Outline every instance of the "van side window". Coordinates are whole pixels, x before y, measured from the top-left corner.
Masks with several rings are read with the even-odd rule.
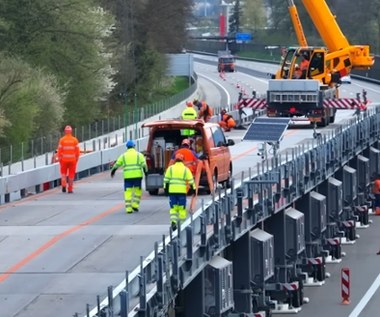
[[[214,127],[210,130],[212,130],[212,135],[214,142],[215,146],[218,147],[224,146],[226,144],[226,140],[223,132],[220,127]]]

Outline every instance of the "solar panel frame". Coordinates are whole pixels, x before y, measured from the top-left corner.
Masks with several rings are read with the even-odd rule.
[[[290,122],[290,118],[268,118],[258,117],[250,125],[242,139],[244,141],[249,141],[272,142],[277,142],[281,141],[288,126]]]

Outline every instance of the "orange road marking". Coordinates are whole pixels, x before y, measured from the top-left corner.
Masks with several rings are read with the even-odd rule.
[[[23,259],[6,270],[4,273],[0,274],[0,283],[5,281],[11,274],[15,273],[31,261],[48,249],[64,238],[73,233],[80,230],[82,228],[94,223],[103,218],[113,213],[121,208],[125,204],[120,204],[113,207],[100,214],[97,215],[69,229],[54,237],[40,247],[35,251],[31,253]]]

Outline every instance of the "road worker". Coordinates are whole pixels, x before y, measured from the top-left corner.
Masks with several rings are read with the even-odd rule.
[[[293,78],[296,79],[301,79],[302,75],[302,71],[298,64],[296,64],[294,69]]]
[[[181,145],[181,146],[173,155],[169,164],[170,165],[174,164],[175,159],[175,155],[179,153],[183,155],[183,161],[185,165],[189,168],[193,175],[194,176],[195,174],[199,158],[195,151],[191,148],[191,143],[189,139],[183,139]]]
[[[120,167],[123,167],[124,184],[124,189],[125,209],[128,214],[139,211],[139,208],[142,195],[142,179],[144,174],[146,175],[148,170],[146,162],[144,155],[139,152],[135,148],[136,144],[133,140],[129,140],[126,144],[127,150],[123,154],[119,156],[116,162],[113,166],[111,172],[111,177],[113,178],[117,169]]]
[[[209,122],[211,118],[213,115],[213,109],[204,101],[202,101],[199,110],[198,115],[198,119],[201,119],[205,121],[203,122]]]
[[[186,103],[186,107],[182,112],[181,116],[183,120],[193,120],[197,119],[197,115],[198,116],[196,111],[193,107],[193,103],[191,101],[187,101]],[[185,136],[191,136],[195,134],[195,130],[191,129],[185,129],[181,131],[181,134]]]
[[[78,160],[80,155],[80,151],[78,139],[72,135],[72,127],[68,124],[64,129],[65,135],[60,138],[58,146],[57,154],[57,158],[60,164],[61,184],[62,192],[66,192],[66,188],[68,185],[68,193],[73,193],[73,185],[76,172],[76,168]]]
[[[300,69],[302,73],[301,79],[305,79],[307,78],[307,74],[309,66],[309,58],[307,53],[306,52],[301,55],[301,60],[302,58],[300,65]]]
[[[372,192],[375,197],[375,199],[373,205],[373,213],[374,211],[376,215],[380,215],[380,175],[377,175],[372,188]]]
[[[236,123],[234,119],[231,115],[227,113],[226,109],[222,109],[221,112],[221,120],[219,123],[220,127],[223,128],[224,131],[227,132],[231,131],[231,129],[236,127]]]
[[[183,162],[184,158],[183,154],[177,153],[175,156],[175,163],[169,166],[165,173],[164,180],[164,184],[165,194],[169,196],[170,212],[170,216],[171,228],[173,231],[177,229],[177,222],[183,223],[187,217],[186,203],[187,189],[187,185],[191,186],[194,192],[196,189],[193,176],[189,168],[186,167]]]
[[[193,100],[193,106],[197,108],[197,109],[199,112],[202,106],[202,102],[200,101],[196,98]]]

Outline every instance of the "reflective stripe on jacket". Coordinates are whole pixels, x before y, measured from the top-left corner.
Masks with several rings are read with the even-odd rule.
[[[74,162],[78,160],[79,159],[80,151],[78,139],[70,134],[67,134],[60,139],[58,147],[57,156],[60,161],[65,162]]]
[[[182,115],[181,115],[183,120],[192,120],[197,119],[197,114],[196,110],[192,107],[188,107],[182,111]]]
[[[190,170],[181,162],[176,162],[175,164],[168,167],[165,174],[164,181],[164,185],[169,184],[169,194],[187,194],[187,183],[193,188],[195,187],[193,176]]]
[[[124,179],[134,179],[143,177],[143,171],[147,171],[146,159],[145,159],[144,155],[138,152],[133,148],[129,148],[124,154],[120,155],[115,164],[113,169],[123,166],[123,173]]]

